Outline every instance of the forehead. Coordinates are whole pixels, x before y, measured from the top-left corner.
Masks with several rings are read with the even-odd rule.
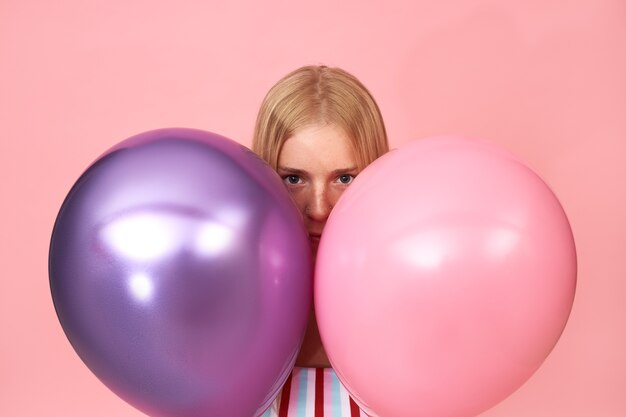
[[[289,138],[285,141],[279,155],[278,166],[307,170],[324,169],[330,171],[343,168],[356,167],[356,160],[350,139],[343,130],[336,126],[337,125],[309,125],[298,130]]]

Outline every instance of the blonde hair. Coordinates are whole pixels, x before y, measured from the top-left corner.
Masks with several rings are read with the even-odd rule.
[[[364,168],[389,149],[385,127],[380,111],[373,97],[362,83],[352,75],[342,69],[323,66],[304,66],[290,73],[275,84],[269,91],[263,101],[256,120],[252,149],[272,167],[277,169],[279,155],[285,141],[295,134],[297,130],[312,124],[332,124],[342,129],[351,141],[359,169]]]

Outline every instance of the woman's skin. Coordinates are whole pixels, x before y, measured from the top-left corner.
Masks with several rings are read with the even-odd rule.
[[[359,172],[350,140],[342,130],[331,124],[314,124],[302,128],[285,141],[278,159],[278,172],[301,212],[308,232],[314,258],[316,257],[319,241],[330,212],[342,194]],[[297,367],[330,367],[330,363],[322,345],[314,312],[312,309],[302,347],[296,362]]]

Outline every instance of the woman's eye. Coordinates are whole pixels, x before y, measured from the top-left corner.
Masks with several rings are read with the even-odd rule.
[[[299,176],[295,175],[288,175],[284,177],[283,178],[283,179],[286,184],[293,185],[300,183],[301,180]]]
[[[345,174],[347,175],[341,175],[338,179],[340,183],[345,184],[349,184],[354,180],[354,176]]]

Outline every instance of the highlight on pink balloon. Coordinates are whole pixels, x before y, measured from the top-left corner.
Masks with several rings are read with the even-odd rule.
[[[537,370],[558,341],[570,314],[576,288],[576,252],[570,224],[556,196],[541,178],[517,158],[487,142],[456,137],[443,137],[414,141],[382,157],[360,174],[342,197],[329,218],[317,256],[314,299],[321,336],[334,369],[357,402],[374,417],[470,417],[488,409],[515,391]]]

